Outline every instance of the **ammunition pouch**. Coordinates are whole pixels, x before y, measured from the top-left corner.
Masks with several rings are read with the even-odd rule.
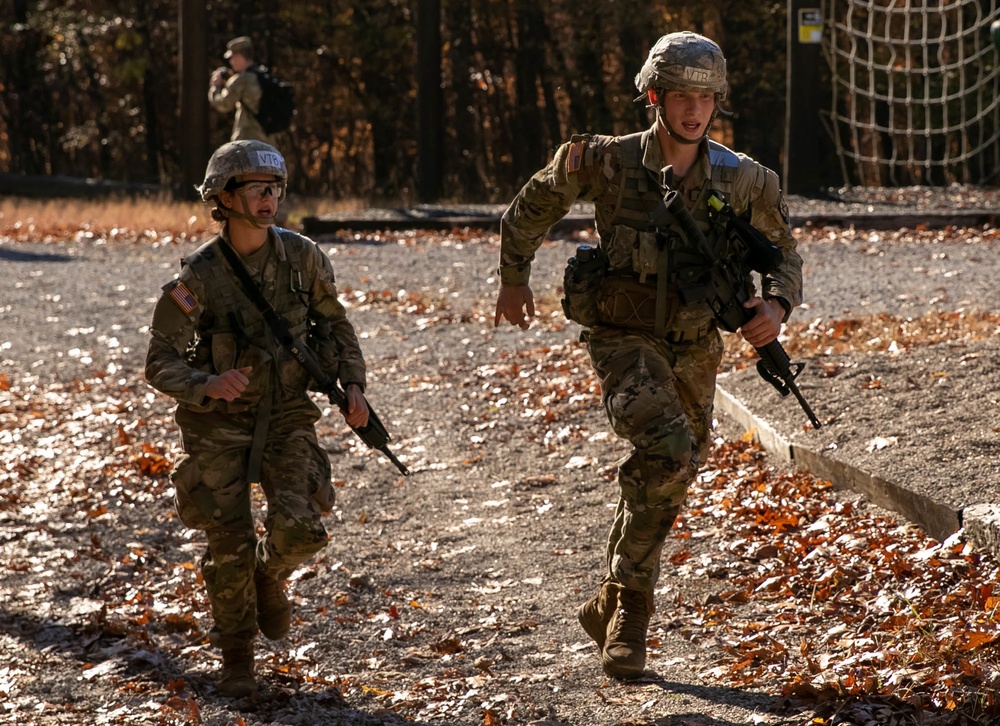
[[[684,305],[675,286],[666,286],[666,293],[657,297],[657,282],[655,278],[644,283],[632,276],[608,276],[602,284],[596,300],[601,324],[616,327],[620,327],[654,334],[674,344],[697,342],[715,329],[716,325],[712,319],[696,313],[696,309],[689,308]],[[663,331],[657,332],[657,305],[661,306]]]
[[[600,249],[582,245],[577,251],[577,255],[569,259],[564,274],[563,287],[565,296],[561,301],[564,313],[569,320],[576,322],[585,327],[590,327],[601,323],[597,300],[599,291],[607,274],[608,262],[605,253]]]
[[[679,299],[674,288],[669,288],[662,300],[658,300],[656,278],[648,282],[640,282],[637,278],[629,276],[609,276],[603,282],[598,293],[596,302],[601,324],[650,332],[655,331],[657,304],[664,306],[663,319],[665,328],[669,328],[674,321],[679,303]]]

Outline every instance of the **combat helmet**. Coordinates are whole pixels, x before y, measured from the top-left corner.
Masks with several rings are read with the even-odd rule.
[[[635,78],[636,87],[643,95],[649,90],[707,91],[715,94],[718,102],[725,100],[728,89],[726,77],[726,60],[718,44],[706,37],[690,31],[681,31],[663,35],[650,50],[647,59]]]
[[[213,153],[207,165],[204,182],[197,188],[203,202],[207,203],[227,186],[227,182],[236,177],[256,173],[271,174],[279,178],[282,183],[286,183],[288,174],[284,158],[278,150],[269,144],[255,140],[239,140],[223,144]]]

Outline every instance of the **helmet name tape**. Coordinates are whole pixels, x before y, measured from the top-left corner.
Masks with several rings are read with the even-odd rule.
[[[685,80],[697,83],[709,83],[712,79],[712,74],[709,70],[691,67],[684,67],[682,76]]]
[[[255,152],[256,156],[256,164],[263,167],[284,168],[284,160],[280,153],[259,150]]]

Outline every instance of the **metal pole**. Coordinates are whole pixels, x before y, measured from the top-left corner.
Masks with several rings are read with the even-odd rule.
[[[209,67],[207,40],[207,7],[203,0],[179,0],[178,72],[179,84],[179,124],[181,173],[182,177],[175,189],[175,196],[181,199],[197,199],[194,187],[202,182],[207,161],[210,156],[208,134],[208,100],[207,96]]]
[[[425,203],[438,201],[442,192],[443,180],[443,124],[441,78],[441,9],[440,0],[418,0],[417,17],[417,56],[418,104],[418,147],[417,174],[418,198]]]
[[[823,25],[822,11],[817,0],[788,0],[787,38],[786,115],[783,169],[783,189],[787,194],[811,194],[819,191],[831,176],[823,167],[826,160],[823,150],[824,131],[820,116],[821,101],[820,72]]]

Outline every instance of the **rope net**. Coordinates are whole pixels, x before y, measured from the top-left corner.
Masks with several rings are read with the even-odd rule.
[[[945,185],[953,183],[1000,184],[1000,54],[990,41],[990,23],[1000,17],[999,0],[825,0],[830,33],[824,36],[824,52],[832,71],[833,110],[824,115],[836,147],[845,183],[868,186]]]

